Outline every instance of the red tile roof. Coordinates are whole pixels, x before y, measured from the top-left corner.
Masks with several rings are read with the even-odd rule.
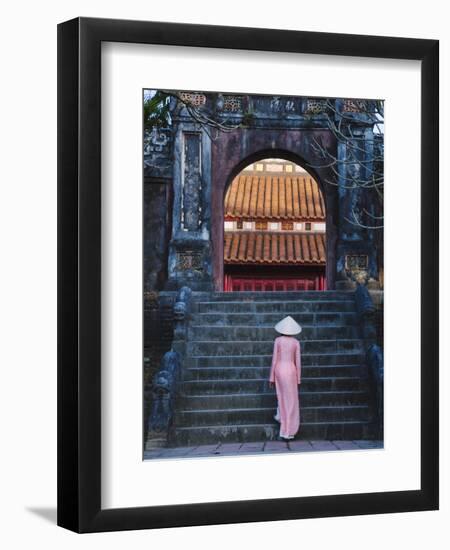
[[[269,220],[295,220],[299,221],[310,220],[320,221],[325,219],[325,206],[318,184],[309,174],[275,175],[265,173],[261,174],[244,174],[240,173],[232,182],[225,195],[225,218],[253,219],[262,218]]]
[[[224,263],[246,264],[250,263],[267,264],[299,264],[321,265],[326,263],[326,248],[325,233],[315,233],[252,231],[248,232],[242,231],[226,231],[224,235]]]

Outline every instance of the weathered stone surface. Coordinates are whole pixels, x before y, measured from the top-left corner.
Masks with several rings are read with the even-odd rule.
[[[270,298],[260,293],[244,293],[243,301],[236,301],[237,295],[194,292],[192,296],[192,312],[187,341],[187,353],[174,423],[170,438],[173,445],[216,443],[243,443],[278,440],[280,426],[273,419],[276,406],[275,391],[269,387],[268,381],[274,334],[270,334],[271,327],[261,327],[261,321],[270,309],[260,311],[259,306],[266,304],[276,309],[277,305],[286,305],[279,294]],[[352,328],[345,316],[349,315],[355,320],[355,301],[347,293],[317,293],[307,301],[291,300],[288,304],[291,309],[306,304],[316,312],[306,311],[307,315],[329,315],[328,324],[308,333],[307,325],[301,335],[302,355],[302,383],[299,389],[301,409],[301,428],[297,438],[319,440],[358,440],[370,438],[372,427],[369,420],[369,393],[367,373],[360,338],[346,338]],[[252,312],[242,327],[230,322],[236,306],[244,304]],[[220,323],[210,327],[203,320],[211,315],[223,316]],[[240,330],[247,340],[236,341]],[[338,450],[332,443],[325,448]],[[300,307],[300,314],[306,314]]]
[[[164,286],[168,275],[167,269],[168,255],[168,248],[170,236],[170,195],[171,193],[170,184],[166,183],[144,183],[144,213],[143,217],[144,223],[143,231],[144,263],[144,287],[145,291],[161,290]]]
[[[332,441],[316,440],[312,440],[314,441],[310,441],[310,443],[313,448],[313,450],[318,451],[330,451],[330,450],[334,451],[338,449],[338,448]]]
[[[173,124],[170,130],[158,130],[146,136],[144,161],[146,177],[161,177],[173,180],[174,198],[171,209],[173,229],[168,266],[168,288],[174,289],[188,283],[197,290],[215,288],[221,291],[223,283],[223,228],[224,194],[233,177],[247,164],[269,157],[283,158],[299,164],[311,172],[320,184],[326,206],[327,242],[327,287],[334,288],[337,281],[342,288],[351,288],[354,284],[352,272],[345,268],[345,258],[349,255],[363,254],[368,256],[367,277],[373,287],[378,279],[379,251],[382,247],[382,240],[376,238],[372,232],[349,222],[355,212],[373,211],[373,199],[358,188],[352,189],[347,182],[359,177],[367,179],[370,168],[368,160],[374,149],[373,130],[366,115],[352,103],[335,102],[351,118],[355,133],[364,137],[360,160],[347,162],[353,145],[347,142],[338,144],[329,126],[325,101],[314,98],[286,96],[256,96],[210,93],[195,94],[203,100],[195,107],[205,114],[230,126],[241,125],[236,130],[228,132],[212,131],[195,122],[182,105],[172,114]],[[343,162],[337,184],[327,183],[335,180],[335,175],[317,154],[317,143],[331,155]],[[185,267],[190,264],[198,266],[191,269]],[[352,110],[346,111],[350,104]]]
[[[270,454],[279,452],[288,453],[311,452],[315,450],[310,441],[306,440],[296,440],[287,442],[276,441],[268,442],[264,441],[246,444],[236,443],[223,443],[216,446],[204,445],[193,447],[174,449],[162,449],[144,452],[144,460],[188,457],[195,458],[217,456],[240,456],[260,454]],[[331,451],[362,449],[355,442],[349,441],[334,441],[334,448],[328,446],[327,450],[333,450]],[[367,448],[372,449],[380,448],[380,441],[365,441]]]
[[[201,159],[200,155],[201,137],[200,133],[186,133],[184,137],[184,154],[183,193],[182,224],[184,229],[190,231],[197,231],[201,224],[201,171]]]
[[[172,128],[155,128],[150,131],[146,130],[144,134],[144,178],[165,179],[171,180],[172,176],[172,155],[173,133]]]
[[[337,441],[339,440],[331,442],[340,450],[359,450],[360,448],[357,444],[352,441]]]
[[[310,442],[309,441],[297,440],[292,440],[294,441],[289,441],[288,445],[290,450],[293,451],[297,452],[301,451],[302,452],[310,452],[314,450]]]

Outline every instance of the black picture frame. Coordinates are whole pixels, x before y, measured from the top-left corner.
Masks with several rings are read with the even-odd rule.
[[[438,510],[439,475],[438,360],[438,71],[439,42],[434,40],[304,32],[297,31],[83,18],[77,18],[58,25],[58,525],[77,532],[91,532],[247,522],[429,510]],[[421,415],[421,490],[192,504],[101,510],[101,143],[101,45],[102,41],[352,56],[415,60],[421,61]]]

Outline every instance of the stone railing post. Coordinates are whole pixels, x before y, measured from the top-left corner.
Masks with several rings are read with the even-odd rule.
[[[146,450],[157,447],[162,447],[166,445],[172,421],[178,380],[180,375],[181,365],[179,354],[172,349],[164,354],[162,358],[160,367],[153,380],[153,397],[151,410],[148,421],[148,431],[146,444],[145,446]]]
[[[384,413],[384,401],[383,397],[384,379],[384,366],[383,353],[380,347],[376,344],[372,344],[368,346],[366,353],[366,361],[368,368],[370,385],[373,390],[373,395],[371,401],[372,408],[375,421],[374,424],[374,432],[376,439],[383,439]]]
[[[365,360],[368,370],[368,377],[371,396],[370,394],[372,430],[373,436],[382,439],[383,437],[383,426],[384,416],[383,412],[384,404],[384,370],[383,351],[377,342],[376,319],[375,320],[376,309],[371,296],[366,286],[362,284],[358,284],[355,293],[355,303],[358,320],[358,325],[360,333],[360,337],[364,340]]]
[[[179,352],[183,358],[185,355],[187,334],[190,316],[192,290],[188,287],[184,286],[178,291],[174,306],[174,330],[173,349]]]
[[[182,373],[183,362],[186,352],[186,344],[192,292],[189,287],[185,286],[178,291],[173,307],[173,313],[174,327],[172,349],[163,355],[160,367],[153,380],[153,390],[151,411],[148,422],[148,432],[146,446],[146,450],[151,448],[165,446],[168,441],[169,432],[171,428],[178,388],[178,383]]]
[[[376,330],[375,317],[376,309],[367,287],[363,284],[358,283],[355,292],[355,304],[358,317],[358,324],[360,333],[360,337],[364,339],[366,345],[372,343],[376,343]]]

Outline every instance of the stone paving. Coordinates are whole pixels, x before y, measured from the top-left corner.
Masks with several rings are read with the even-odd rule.
[[[209,445],[193,446],[170,448],[160,448],[149,450],[144,452],[144,460],[154,459],[179,458],[193,458],[209,456],[240,456],[244,455],[304,452],[339,451],[346,450],[356,450],[379,449],[383,449],[383,441],[375,440],[360,440],[346,441],[338,440],[330,441],[322,440],[318,441],[302,440],[294,440],[290,441],[272,441],[237,443],[229,443]]]

